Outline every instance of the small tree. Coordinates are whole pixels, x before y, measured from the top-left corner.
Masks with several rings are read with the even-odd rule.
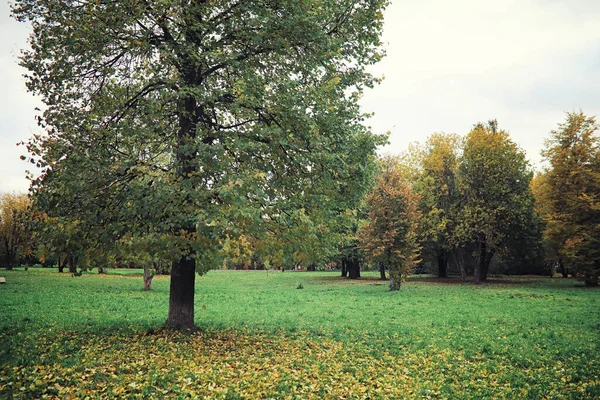
[[[32,245],[31,240],[32,236],[30,230],[30,203],[28,197],[24,194],[13,194],[0,194],[0,235],[1,247],[0,252],[3,256],[1,262],[8,269],[12,269],[18,265],[19,258],[30,253]]]
[[[369,218],[368,223],[359,229],[358,236],[360,245],[372,262],[389,266],[390,284],[390,290],[399,290],[403,280],[411,271],[416,262],[419,249],[417,234],[419,217],[418,206],[419,197],[413,191],[403,177],[395,160],[387,159],[382,161],[382,169],[380,177],[375,187],[366,199]]]

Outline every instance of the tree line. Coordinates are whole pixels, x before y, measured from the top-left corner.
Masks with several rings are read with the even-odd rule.
[[[382,158],[373,165],[370,175],[370,188],[356,207],[320,220],[320,226],[309,219],[258,235],[247,232],[225,240],[220,253],[222,266],[256,269],[288,267],[301,264],[311,271],[318,264],[333,263],[348,277],[357,279],[363,266],[378,267],[384,280],[389,269],[390,288],[398,289],[402,281],[419,264],[427,263],[439,277],[446,277],[450,271],[459,274],[463,281],[483,282],[487,279],[493,260],[498,273],[527,274],[552,274],[557,272],[582,278],[587,286],[596,286],[600,270],[598,249],[600,196],[599,142],[595,118],[573,111],[550,135],[543,153],[548,166],[535,175],[524,154],[495,120],[476,124],[466,136],[440,133],[432,134],[424,144],[414,143],[402,156]],[[0,233],[2,262],[7,269],[16,266],[19,259],[39,260],[77,273],[77,268],[103,268],[131,263],[169,273],[169,252],[160,254],[126,237],[112,244],[85,242],[89,235],[80,230],[78,220],[54,217],[32,210],[27,195],[5,194],[0,199]]]
[[[193,328],[195,276],[223,264],[224,259],[273,265],[339,260],[343,275],[356,279],[365,260],[389,271],[393,290],[419,259],[435,259],[442,276],[453,259],[464,277],[472,273],[476,282],[485,281],[493,259],[527,261],[542,230],[529,185],[532,176],[523,154],[495,122],[477,125],[464,141],[445,135],[432,136],[422,151],[408,156],[416,162],[386,167],[377,164],[376,148],[386,143],[386,136],[372,133],[363,123],[368,116],[360,112],[359,101],[364,91],[381,81],[366,69],[384,57],[381,40],[386,0],[244,1],[233,0],[184,2],[174,1],[75,2],[52,0],[23,0],[12,5],[12,17],[31,24],[30,48],[20,54],[28,90],[45,102],[44,111],[37,117],[42,132],[26,142],[27,160],[42,170],[30,187],[30,228],[42,254],[72,269],[131,262],[171,268],[168,328]],[[581,254],[568,250],[591,239],[582,234],[576,238],[564,236],[559,259],[572,270]],[[594,216],[596,196],[590,193],[572,213],[583,212],[584,202]],[[15,265],[12,251],[7,266]]]

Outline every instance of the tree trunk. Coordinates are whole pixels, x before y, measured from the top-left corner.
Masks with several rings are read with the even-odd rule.
[[[181,330],[194,328],[194,302],[195,280],[195,260],[189,254],[186,258],[185,254],[177,261],[173,263],[171,271],[170,289],[169,310],[168,317],[165,325],[167,328]]]
[[[439,278],[445,278],[447,277],[447,273],[448,257],[447,252],[443,250],[439,250],[437,253],[438,275]]]
[[[585,274],[584,279],[584,283],[586,287],[597,287],[599,282],[598,275],[592,274]]]
[[[345,257],[342,259],[341,266],[341,277],[347,277],[348,269],[346,258]]]
[[[464,258],[461,250],[459,249],[455,249],[451,252],[454,258],[455,263],[460,272],[461,276],[461,281],[466,282],[468,278],[468,275],[465,268],[464,262]]]
[[[152,280],[156,273],[156,266],[155,262],[150,264],[152,265],[144,264],[144,273],[143,277],[144,283],[144,290],[148,291],[152,290]]]
[[[359,260],[353,257],[349,259],[348,277],[351,279],[356,279],[360,278],[360,265]]]
[[[485,236],[479,242],[479,249],[477,261],[477,265],[475,267],[474,276],[474,280],[476,284],[486,281],[490,263],[493,256],[493,252],[488,251]]]
[[[58,257],[57,264],[58,268],[58,272],[61,273],[63,273],[64,269],[64,263],[61,263],[61,261],[60,257]]]
[[[5,239],[5,266],[7,270],[13,270],[14,266],[14,262],[10,243],[8,239]]]
[[[72,273],[77,273],[77,267],[75,261],[75,259],[73,255],[69,255],[68,258],[68,262],[69,272]]]
[[[379,265],[380,279],[383,280],[387,280],[385,270],[385,266],[382,264]]]
[[[401,275],[397,267],[391,267],[389,273],[390,278],[389,281],[389,290],[391,291],[395,291],[400,290],[402,279]]]
[[[98,271],[98,274],[104,274],[107,272],[105,272],[103,267],[97,267]]]
[[[568,278],[568,272],[565,266],[562,258],[559,258],[558,262],[559,264],[559,268],[558,268],[560,272],[564,278]]]

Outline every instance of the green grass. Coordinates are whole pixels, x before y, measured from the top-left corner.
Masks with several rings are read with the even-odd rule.
[[[347,281],[330,272],[214,271],[196,281],[196,323],[203,331],[188,336],[159,330],[167,315],[169,277],[155,277],[152,292],[144,292],[140,270],[110,270],[107,275],[85,273],[80,278],[45,270],[31,269],[1,272],[8,282],[0,287],[0,397],[111,397],[154,398],[172,397],[247,398],[401,398],[405,397],[458,398],[596,398],[600,397],[600,290],[588,289],[571,279],[505,277],[479,286],[448,280],[410,278],[399,292],[388,292],[386,282],[378,281],[376,272],[367,272],[361,281]]]

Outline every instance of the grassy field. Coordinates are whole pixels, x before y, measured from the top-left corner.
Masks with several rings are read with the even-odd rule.
[[[398,293],[388,292],[386,283],[377,280],[375,272],[358,281],[343,280],[336,273],[318,272],[213,271],[196,281],[196,321],[201,331],[189,335],[159,330],[167,315],[169,277],[156,277],[153,292],[142,291],[141,271],[125,270],[126,274],[85,274],[80,277],[33,269],[0,272],[8,281],[0,287],[0,398],[116,398],[338,398],[600,398],[600,290],[587,289],[572,279],[504,277],[479,286],[448,280],[410,278]]]

